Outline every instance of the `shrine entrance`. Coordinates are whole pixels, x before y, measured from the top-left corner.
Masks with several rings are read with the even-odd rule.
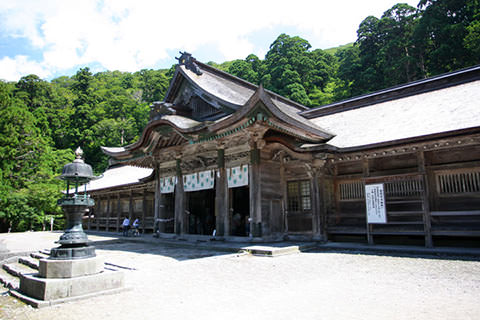
[[[250,203],[249,198],[249,186],[238,187],[229,189],[230,191],[230,198],[231,206],[230,204],[231,220],[231,236],[249,236],[250,224],[248,220],[249,216]]]
[[[188,210],[187,214],[188,228],[188,234],[212,235],[215,228],[215,189],[208,189],[206,190],[188,192]]]

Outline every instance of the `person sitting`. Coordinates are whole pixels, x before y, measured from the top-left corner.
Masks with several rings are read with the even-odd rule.
[[[126,218],[123,221],[122,226],[123,232],[123,236],[128,237],[128,232],[130,223],[130,219],[129,221],[128,217],[124,217]]]
[[[133,230],[134,228],[133,234],[134,236],[138,236],[140,235],[139,231],[139,227],[140,223],[138,218],[136,218],[133,223]]]

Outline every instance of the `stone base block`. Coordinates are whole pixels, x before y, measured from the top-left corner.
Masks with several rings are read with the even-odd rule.
[[[91,258],[74,260],[61,260],[41,259],[39,262],[39,276],[43,278],[71,278],[84,276],[96,274],[102,272],[104,269],[104,262],[102,258],[98,257]]]
[[[97,293],[100,294],[103,292],[124,287],[124,273],[121,271],[114,271],[107,270],[97,274],[74,278],[64,279],[54,279],[42,278],[37,275],[31,275],[25,274],[20,276],[20,292],[25,295],[32,298],[45,301],[54,301],[73,297],[86,296]]]
[[[50,255],[50,259],[64,260],[69,259],[82,259],[94,257],[96,256],[95,251],[95,246],[86,245],[82,244],[83,245],[63,245],[59,247],[51,249]]]

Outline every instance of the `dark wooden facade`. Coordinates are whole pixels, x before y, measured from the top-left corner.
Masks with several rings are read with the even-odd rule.
[[[86,222],[89,228],[118,231],[123,216],[140,216],[146,232],[158,227],[160,234],[195,234],[212,235],[213,229],[218,237],[250,237],[266,240],[278,240],[287,238],[327,240],[352,239],[371,243],[410,239],[421,242],[430,247],[445,240],[480,239],[480,125],[463,127],[459,121],[457,127],[428,134],[348,147],[335,146],[329,143],[336,135],[307,120],[319,116],[304,107],[189,58],[194,65],[180,64],[164,103],[152,105],[151,119],[138,143],[119,149],[104,149],[114,163],[154,168],[152,177],[136,184],[91,192],[97,203],[92,218]],[[337,113],[379,103],[388,103],[406,96],[413,97],[426,91],[433,92],[455,85],[479,82],[480,68],[475,68],[468,74],[451,74],[435,81],[431,80],[347,102],[342,106],[337,105],[318,109],[320,114]],[[385,189],[387,224],[367,224],[364,185],[381,182]],[[189,191],[187,175],[208,174],[214,181],[213,188]],[[228,179],[235,168],[248,168],[248,185],[229,187]],[[173,192],[162,193],[162,179],[176,179]]]

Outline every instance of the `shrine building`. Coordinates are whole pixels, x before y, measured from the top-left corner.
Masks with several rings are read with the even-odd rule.
[[[480,235],[480,65],[314,108],[308,108],[281,96],[195,60],[190,54],[183,52],[164,100],[151,105],[150,119],[138,141],[125,147],[104,147],[102,151],[110,157],[110,166],[102,179],[92,182],[87,189],[97,203],[85,223],[87,229],[96,230],[119,231],[124,216],[141,218],[143,231],[151,232],[157,229],[161,237],[205,236],[225,239],[269,241],[289,239],[306,240],[344,240],[378,242],[419,242],[428,247],[445,243],[466,242],[479,243]]]

